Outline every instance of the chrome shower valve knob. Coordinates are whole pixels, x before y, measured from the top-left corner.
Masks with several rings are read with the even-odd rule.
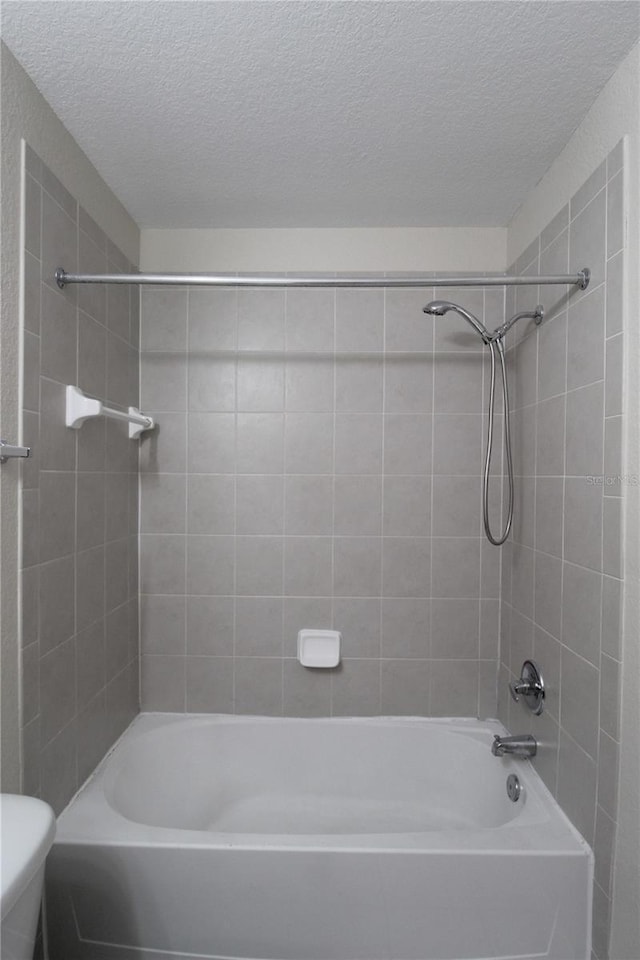
[[[540,715],[544,709],[545,689],[543,677],[536,663],[531,660],[525,660],[522,667],[520,680],[509,682],[510,694],[515,702],[519,702],[521,696],[530,710],[536,715]]]

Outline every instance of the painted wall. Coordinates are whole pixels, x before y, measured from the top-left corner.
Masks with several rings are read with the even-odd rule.
[[[21,141],[24,137],[64,185],[71,187],[83,207],[130,260],[138,262],[139,229],[101,179],[95,169],[63,126],[4,44],[0,44],[1,76],[2,191],[1,200],[2,266],[2,310],[0,328],[0,423],[2,436],[17,442],[20,431],[20,283],[22,250],[21,231]],[[14,463],[5,465],[0,472],[1,523],[0,584],[2,683],[2,789],[18,791],[20,787],[19,617],[18,606],[19,467]]]
[[[137,288],[88,286],[58,288],[53,274],[61,261],[71,272],[131,272],[130,262],[29,147],[25,150],[23,437],[33,455],[20,466],[22,474],[22,727],[24,792],[47,800],[58,814],[137,713],[139,704],[138,581],[138,444],[128,439],[127,424],[101,418],[85,423],[78,432],[65,426],[65,389],[69,383],[121,410],[139,403],[139,298]]]
[[[623,326],[623,383],[624,434],[622,473],[630,477],[640,476],[640,371],[637,360],[640,355],[640,325],[638,321],[640,297],[640,46],[636,46],[608,83],[566,147],[516,215],[509,227],[508,247],[510,263],[521,254],[575,193],[583,182],[602,162],[622,137],[626,137],[626,244],[623,256],[625,278],[621,293]],[[625,484],[622,533],[623,538],[622,685],[620,728],[620,759],[616,853],[613,876],[612,928],[610,951],[615,960],[632,960],[640,955],[640,919],[637,908],[640,897],[640,705],[637,692],[640,681],[640,644],[638,638],[638,624],[640,620],[640,488],[632,484]]]
[[[159,430],[142,441],[141,578],[142,702],[144,709],[298,715],[414,714],[495,716],[500,552],[481,537],[481,459],[487,367],[482,343],[459,317],[436,322],[421,311],[435,289],[377,290],[224,290],[146,287],[142,297],[141,407],[157,419]],[[335,670],[310,670],[296,660],[296,634],[303,627],[338,629],[343,635],[343,663]],[[454,298],[495,327],[503,318],[503,290],[439,288],[439,295]],[[493,502],[499,506],[500,458]]]
[[[401,271],[502,272],[506,261],[507,229],[497,228],[387,228],[382,229],[245,229],[173,230],[144,229],[141,233],[141,268],[145,271],[205,272],[236,271],[313,271],[317,272],[348,271]]]

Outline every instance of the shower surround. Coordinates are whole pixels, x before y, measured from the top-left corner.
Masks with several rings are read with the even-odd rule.
[[[421,312],[433,289],[217,289],[144,287],[141,296],[141,406],[160,426],[141,443],[141,600],[142,708],[147,710],[292,715],[495,715],[500,552],[481,537],[481,456],[488,366],[482,345],[461,318],[435,322]],[[343,635],[343,663],[335,670],[307,670],[296,661],[296,635],[302,627],[334,627]],[[439,289],[438,294],[461,302],[493,328],[505,318],[503,290]],[[500,457],[492,504],[500,508]]]
[[[469,290],[351,293],[346,311],[340,290],[325,305],[326,339],[319,343],[319,305],[305,324],[300,301],[320,303],[327,293],[226,292],[225,342],[201,343],[202,331],[213,332],[205,317],[223,316],[220,294],[185,291],[146,291],[143,296],[142,402],[174,392],[183,404],[144,455],[145,484],[155,487],[159,523],[178,517],[179,531],[143,533],[143,702],[157,709],[289,713],[497,713],[512,733],[532,732],[540,744],[534,764],[556,799],[595,850],[593,948],[599,960],[608,956],[620,746],[621,604],[624,572],[620,532],[627,479],[624,473],[622,388],[625,236],[624,143],[620,142],[507,271],[516,274],[567,273],[589,266],[593,276],[586,292],[522,287],[507,293],[505,311],[493,292],[469,294]],[[467,307],[488,325],[543,302],[544,324],[518,324],[508,336],[516,496],[513,534],[501,552],[480,540],[480,452],[488,376],[478,386],[482,347],[463,322],[446,318],[424,328],[421,310],[434,293]],[[292,508],[287,491],[307,480],[310,490],[303,515],[322,518],[319,480],[324,480],[332,546],[328,597],[290,597],[284,577],[305,574],[300,560],[287,567],[287,542],[304,536],[289,526]],[[429,525],[431,563],[428,596],[388,596],[384,557],[400,543],[407,551],[427,542],[419,536],[423,496],[409,497],[418,477],[433,493]],[[189,489],[203,469],[201,428],[207,423],[216,440],[217,471],[229,481],[227,530],[207,530]],[[371,503],[383,505],[375,515],[379,536],[349,534],[367,564],[383,556],[379,594],[352,598],[342,596],[340,559],[345,535],[342,523],[364,523],[372,517]],[[308,674],[294,659],[298,627],[331,625],[343,631],[345,660],[339,673]],[[283,586],[282,598],[248,597],[242,584],[248,556],[268,507],[279,528],[261,532],[267,555],[260,562]],[[231,598],[193,596],[202,567],[196,552],[217,537],[227,543]],[[508,698],[508,686],[529,656],[540,662],[548,689],[545,711],[539,719]],[[499,701],[493,700],[495,566],[502,559]],[[226,612],[223,649],[218,646],[220,633],[201,633],[197,609]],[[186,587],[180,595],[163,596],[169,562],[176,564]],[[261,615],[273,602],[275,627],[270,652],[265,656]],[[461,589],[462,565],[471,556],[477,592]],[[218,695],[204,675],[223,662],[227,671]],[[208,382],[198,372],[206,354],[224,375]],[[270,315],[269,336],[263,344],[251,339],[253,325]],[[395,583],[411,584],[418,565],[408,561]],[[352,477],[352,500],[342,506],[344,475]],[[391,530],[399,503],[405,505],[404,528]],[[273,484],[260,507],[256,493],[262,481]],[[261,357],[267,361],[263,381],[251,380]],[[405,620],[387,621],[388,611],[405,612]],[[423,451],[431,424],[433,447]],[[471,629],[475,613],[485,632]],[[169,490],[179,506],[166,508]],[[194,471],[180,478],[182,461]],[[425,589],[418,573],[413,589]],[[277,396],[278,410],[265,406]],[[327,409],[315,408],[321,395]]]
[[[625,489],[638,478],[626,477],[623,464],[623,273],[625,252],[624,143],[620,142],[515,263],[514,272],[536,274],[588,265],[593,273],[588,289],[568,298],[544,294],[548,323],[515,331],[520,338],[510,355],[515,380],[513,425],[516,486],[514,530],[503,554],[499,715],[511,732],[531,732],[541,744],[533,762],[545,783],[595,852],[593,949],[600,960],[607,956],[616,824],[620,723],[622,553],[621,522]],[[541,666],[549,689],[544,714],[538,719],[508,697],[508,681],[517,678],[523,659],[532,655]],[[514,297],[508,298],[508,313],[515,307]]]
[[[33,454],[22,466],[22,680],[23,792],[43,798],[59,813],[138,711],[138,516],[137,445],[128,440],[125,424],[96,420],[75,431],[65,427],[65,385],[74,383],[91,395],[120,406],[138,403],[138,291],[123,287],[58,290],[52,275],[61,259],[87,270],[129,271],[134,268],[32,150],[26,146],[25,167],[23,437]]]
[[[60,810],[138,711],[138,468],[141,474],[141,632],[143,708],[152,710],[314,715],[344,714],[501,715],[511,732],[532,732],[539,741],[536,769],[595,851],[594,952],[602,960],[607,956],[619,754],[620,604],[623,573],[619,532],[625,487],[622,457],[622,297],[625,248],[623,144],[619,144],[508,272],[561,273],[591,266],[591,286],[568,297],[522,288],[503,297],[497,290],[450,289],[444,293],[491,325],[542,300],[547,314],[542,327],[516,326],[510,352],[516,493],[514,534],[502,552],[481,538],[480,470],[488,381],[487,354],[462,319],[432,320],[421,312],[434,290],[222,290],[147,288],[142,291],[141,404],[160,424],[136,449],[120,423],[90,422],[77,433],[63,427],[66,382],[119,405],[138,404],[138,289],[54,286],[52,275],[61,258],[86,270],[131,270],[131,266],[32,152],[27,150],[25,214],[24,442],[33,446],[34,457],[23,465],[23,708],[24,788]],[[343,632],[345,660],[336,671],[306,671],[294,657],[298,628],[331,625]],[[524,657],[540,661],[549,688],[545,714],[535,719],[504,696]],[[500,461],[492,496],[499,508]],[[501,665],[497,705],[498,634]]]

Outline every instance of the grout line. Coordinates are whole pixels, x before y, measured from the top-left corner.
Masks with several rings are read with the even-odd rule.
[[[590,206],[591,206],[596,199],[606,190],[608,183],[606,171],[605,172],[605,182],[577,212],[572,217],[570,205],[569,207],[569,226],[574,223],[577,218]],[[582,186],[586,185],[588,178]]]
[[[606,469],[605,457],[606,453],[606,361],[607,343],[606,328],[608,304],[607,278],[608,272],[607,248],[608,244],[608,193],[609,189],[608,168],[608,158],[607,156],[605,174],[606,178],[605,189],[604,246],[604,311],[603,340],[602,344],[604,372],[603,393],[602,446],[602,464],[603,476]],[[599,641],[597,719],[598,732],[600,730],[602,719],[602,658],[603,654],[602,617],[604,597],[604,582],[601,576],[600,585],[600,610]],[[601,498],[602,502],[600,539],[600,568],[604,572],[605,513],[604,492],[603,485]],[[596,743],[596,768],[599,769],[600,755],[600,736]],[[596,780],[596,806],[598,802],[599,784]],[[618,691],[618,711],[620,708],[620,691]],[[596,807],[596,821],[597,819],[597,805]]]
[[[283,369],[283,385],[282,404],[283,408],[282,429],[282,457],[281,461],[282,471],[281,485],[282,515],[281,529],[282,541],[282,554],[281,575],[282,591],[284,595],[286,542],[284,539],[286,507],[286,405],[287,345],[288,315],[288,291],[285,287],[283,301],[283,350],[284,354]],[[280,605],[280,647],[281,671],[280,714],[285,715],[284,665],[285,661],[284,654],[284,600]],[[236,528],[237,526],[237,509],[236,511]],[[236,476],[236,490],[237,488],[237,474]]]
[[[431,538],[430,550],[429,593],[431,599],[433,592],[433,531],[434,527],[435,473],[435,384],[436,380],[434,363],[432,374],[431,422],[430,455],[430,487],[431,491],[430,510],[430,525],[429,529]],[[428,650],[430,657],[433,650],[433,604],[430,598],[429,607],[429,617],[428,626],[429,630],[428,643]],[[427,703],[427,712],[430,713],[433,699],[433,686],[434,680],[432,671],[429,671],[428,678]],[[431,343],[432,353],[435,361],[436,329],[435,319],[430,317],[431,327]],[[435,298],[435,288],[429,288],[429,295],[430,300]]]
[[[331,486],[332,496],[331,509],[332,513],[331,520],[331,591],[330,606],[331,626],[335,629],[335,604],[334,600],[335,588],[335,503],[336,481],[336,442],[337,420],[337,364],[336,360],[337,352],[337,288],[333,288],[333,350],[332,369],[333,373],[332,432],[332,475]],[[334,698],[335,674],[332,670],[329,679],[329,715],[334,717]]]
[[[143,680],[142,671],[142,589],[141,529],[142,519],[142,485],[144,473],[141,468],[142,452],[142,442],[138,446],[136,487],[137,491],[137,520],[136,529],[137,551],[138,605],[138,631],[137,635],[138,647],[138,710],[142,709],[142,684]],[[137,308],[135,312],[137,319],[137,336],[136,334],[138,361],[138,407],[142,410],[142,340],[143,288],[140,286],[136,288],[134,296],[137,297]],[[105,464],[106,462],[106,429],[105,431]],[[186,415],[185,417],[185,445],[186,443]],[[130,332],[133,319],[130,315]],[[132,300],[130,296],[130,310]]]
[[[380,564],[379,593],[380,597],[379,606],[379,619],[378,656],[379,660],[378,681],[378,710],[382,711],[382,667],[383,633],[384,622],[383,613],[384,575],[384,536],[386,479],[385,472],[385,425],[384,412],[386,408],[387,374],[387,288],[383,288],[383,297],[382,340],[383,347],[382,370],[382,378],[381,427],[382,431],[381,446],[380,520],[379,532],[380,536]]]
[[[238,391],[239,369],[236,357],[235,364],[234,389],[234,407],[233,411],[234,423],[234,445],[233,502],[234,518],[233,551],[233,601],[232,668],[231,712],[235,716],[237,705],[237,674],[236,667],[237,645],[237,476],[238,442],[239,431],[238,426]],[[233,287],[234,303],[234,339],[236,352],[238,352],[240,317],[238,287]],[[284,420],[283,422],[283,445],[284,443]],[[283,381],[283,391],[286,385]]]
[[[483,568],[483,545],[481,542],[479,554],[479,597],[477,615],[477,654],[479,658],[480,651],[482,624],[482,600]],[[483,414],[480,430],[480,464],[482,468],[483,459],[482,438],[484,434],[485,419],[487,412],[485,405],[485,389],[486,359],[483,354],[483,361],[481,367],[481,391]],[[476,696],[476,716],[480,718],[480,671],[479,668],[476,680],[477,691]],[[487,327],[487,290],[483,289],[482,293],[483,299],[483,309],[482,318],[483,322]],[[481,516],[480,523],[482,526],[482,516],[483,504],[482,491],[483,481],[481,477],[480,490],[480,508]],[[435,389],[434,391],[434,405],[435,403]]]
[[[183,588],[186,596],[188,573],[188,566],[189,542],[186,538],[188,534],[189,500],[189,477],[188,472],[185,476],[184,491],[184,519],[185,541],[184,557]],[[187,711],[188,698],[187,693],[187,662],[188,640],[188,618],[187,603],[185,598],[183,617],[183,630],[184,634],[183,651],[183,712]],[[189,369],[188,358],[190,354],[190,331],[191,297],[192,289],[189,285],[186,290],[186,328],[185,332],[187,361],[185,369],[187,405],[188,407],[189,383]],[[185,464],[185,470],[189,457],[188,417],[185,416]]]

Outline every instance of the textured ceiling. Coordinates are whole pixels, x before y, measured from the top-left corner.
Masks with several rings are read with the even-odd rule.
[[[135,220],[143,227],[211,227],[504,225],[556,157],[604,85],[639,35],[639,2],[562,0],[410,2],[250,0],[211,1],[3,0],[2,37]]]

